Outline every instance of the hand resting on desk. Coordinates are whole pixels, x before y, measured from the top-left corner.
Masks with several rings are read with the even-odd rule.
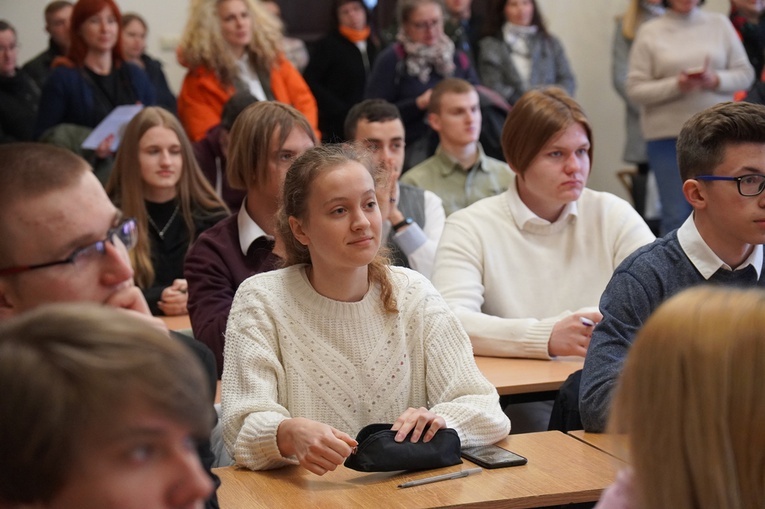
[[[305,418],[290,418],[281,422],[277,430],[277,444],[280,452],[284,457],[295,455],[301,466],[318,475],[322,475],[329,471],[333,471],[352,453],[352,448],[358,445],[355,439],[344,433],[328,425]]]

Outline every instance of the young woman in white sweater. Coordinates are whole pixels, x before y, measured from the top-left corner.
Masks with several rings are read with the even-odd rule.
[[[225,444],[236,463],[257,470],[298,463],[319,476],[339,466],[357,443],[352,437],[366,424],[391,421],[398,440],[429,441],[440,428],[449,427],[456,429],[464,446],[494,443],[509,433],[509,421],[499,406],[497,392],[475,366],[469,339],[446,303],[425,277],[406,268],[390,267],[379,253],[382,221],[375,194],[375,170],[370,158],[347,145],[330,145],[311,149],[293,163],[285,179],[278,229],[286,244],[286,268],[250,278],[239,287],[229,316],[222,383],[222,421]]]

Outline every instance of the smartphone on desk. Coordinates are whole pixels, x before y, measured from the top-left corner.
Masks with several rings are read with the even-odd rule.
[[[482,467],[489,469],[513,466],[517,466],[526,464],[528,460],[524,457],[495,445],[486,445],[484,446],[462,448],[461,455],[465,458],[477,464]]]

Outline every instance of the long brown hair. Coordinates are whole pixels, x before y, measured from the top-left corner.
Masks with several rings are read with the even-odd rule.
[[[189,234],[190,244],[195,237],[196,229],[194,219],[209,213],[228,210],[225,204],[217,195],[202,173],[196,161],[191,143],[177,118],[161,107],[147,107],[140,111],[127,125],[106,190],[113,202],[120,208],[127,217],[136,217],[139,235],[137,244],[130,254],[134,269],[136,284],[142,288],[150,287],[155,277],[148,234],[148,215],[145,207],[139,157],[139,143],[146,132],[153,127],[160,126],[169,129],[175,133],[180,143],[183,166],[176,190],[182,216]]]
[[[282,205],[277,216],[277,232],[284,241],[286,254],[284,262],[285,267],[297,264],[312,264],[309,250],[295,238],[289,223],[290,216],[306,221],[308,213],[308,203],[312,184],[318,176],[350,161],[354,161],[364,166],[373,178],[376,186],[384,185],[386,176],[382,168],[374,164],[372,157],[368,152],[348,143],[324,145],[310,149],[296,159],[288,171],[284,183]],[[368,282],[380,284],[383,309],[387,312],[395,313],[398,311],[391,281],[389,263],[383,248],[368,265]]]
[[[625,363],[615,396],[609,426],[610,432],[628,432],[631,460],[635,473],[636,508],[650,508],[745,509],[765,506],[765,400],[761,394],[765,383],[765,292],[759,289],[746,290],[703,286],[682,292],[661,305],[647,321],[637,336]]]
[[[80,32],[81,27],[87,20],[107,7],[113,12],[117,26],[117,33],[116,42],[112,50],[112,64],[114,68],[119,68],[124,60],[121,48],[121,36],[122,26],[120,9],[113,0],[78,0],[74,6],[72,11],[70,25],[70,46],[66,58],[57,58],[53,65],[61,65],[69,67],[82,67],[89,49]]]

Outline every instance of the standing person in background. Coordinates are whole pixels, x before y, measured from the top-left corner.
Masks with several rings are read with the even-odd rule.
[[[303,73],[309,63],[309,54],[304,41],[298,38],[289,37],[285,34],[282,39],[282,46],[285,56],[300,73]],[[278,3],[274,0],[261,0],[265,8],[275,17],[281,22],[284,30],[283,21],[281,14],[281,9]]]
[[[679,227],[687,218],[692,209],[684,197],[677,162],[676,141],[683,124],[694,114],[720,102],[732,100],[734,92],[749,88],[754,78],[754,73],[741,42],[729,20],[720,14],[701,11],[698,6],[705,0],[663,0],[667,8],[664,14],[642,25],[638,31],[631,50],[627,80],[627,92],[630,99],[641,106],[641,129],[647,144],[647,153],[651,170],[655,173],[661,202],[661,235],[665,234]]]
[[[386,213],[383,217],[383,234],[386,239],[391,264],[411,268],[430,278],[432,273],[436,250],[444,225],[445,215],[442,200],[433,192],[399,182],[404,163],[405,133],[400,114],[395,105],[380,99],[367,99],[351,108],[346,119],[345,128],[346,139],[364,144],[372,154],[376,163],[388,171],[388,189],[378,191],[382,195],[380,210]]]
[[[477,12],[472,11],[473,0],[444,0],[445,13],[444,28],[444,32],[454,43],[456,48],[466,53],[469,57],[474,68],[476,67],[476,56],[478,52],[478,44],[481,33],[484,17]]]
[[[249,278],[238,288],[226,331],[226,365],[222,381],[222,422],[226,446],[236,463],[256,471],[297,464],[320,476],[337,468],[358,444],[352,436],[371,423],[392,423],[396,441],[428,442],[444,427],[456,429],[463,447],[491,444],[506,436],[511,425],[499,407],[497,392],[476,367],[467,336],[445,302],[425,277],[408,269],[389,266],[379,250],[382,242],[382,218],[376,202],[376,179],[386,177],[365,151],[355,151],[348,143],[312,148],[294,162],[286,175],[277,232],[285,244],[285,268]]]
[[[84,129],[73,128],[86,136],[117,106],[141,103],[148,106],[155,104],[154,89],[146,74],[134,64],[124,61],[120,44],[121,14],[115,0],[79,0],[74,7],[71,20],[71,44],[66,58],[58,58],[53,64],[55,68],[46,82],[42,92],[34,136],[51,136],[59,129],[72,130],[71,123]],[[111,160],[114,135],[110,135],[101,141],[95,151],[96,160]],[[81,141],[69,146],[73,151],[79,151]]]
[[[123,55],[126,61],[136,65],[145,71],[154,87],[157,104],[172,113],[177,114],[177,102],[176,98],[170,89],[160,61],[152,58],[145,53],[148,26],[145,20],[137,13],[127,13],[122,16],[121,44]]]
[[[0,143],[7,143],[17,141],[32,141],[40,94],[39,87],[28,73],[17,67],[17,36],[15,28],[5,20],[0,20]]]
[[[556,85],[564,89],[569,95],[574,96],[576,85],[574,76],[562,45],[558,38],[549,33],[539,10],[536,0],[496,0],[495,10],[489,20],[489,36],[482,39],[480,45],[478,69],[483,84],[503,96],[510,104],[514,104],[528,90],[549,85]]]
[[[731,0],[730,20],[741,38],[744,48],[755,72],[755,83],[763,80],[763,70],[765,66],[765,3],[761,0]]]
[[[314,129],[318,129],[318,113],[315,99],[301,75],[282,53],[282,25],[258,0],[191,0],[189,16],[179,46],[179,61],[188,68],[178,99],[178,114],[192,142],[201,139],[209,129],[219,123],[224,104],[235,92],[247,90],[260,101],[275,100],[291,105],[303,113]]]
[[[188,309],[195,338],[207,345],[215,355],[219,378],[223,372],[226,323],[234,296],[240,284],[252,275],[272,270],[280,266],[283,247],[276,236],[275,223],[284,177],[292,161],[317,143],[316,138],[308,122],[302,114],[288,105],[271,101],[253,103],[237,117],[230,134],[229,156],[226,172],[230,187],[245,191],[246,195],[237,212],[206,231],[192,246],[186,258],[184,270],[189,289]]]
[[[640,106],[631,100],[627,94],[626,85],[629,62],[629,53],[638,29],[644,22],[663,14],[665,10],[661,0],[631,0],[624,15],[617,18],[612,48],[612,64],[611,68],[612,82],[615,89],[625,103],[626,109],[626,137],[622,160],[636,165],[639,177],[632,180],[633,189],[640,186],[646,197],[642,210],[638,209],[639,213],[648,219],[648,213],[653,218],[653,210],[648,210],[649,203],[655,203],[655,195],[653,201],[648,201],[649,195],[655,191],[655,175],[649,175],[649,167],[645,141],[640,128]],[[640,203],[635,200],[636,209]]]
[[[362,0],[335,0],[333,6],[335,29],[317,44],[305,73],[305,78],[316,98],[319,110],[319,126],[325,142],[337,142],[343,140],[343,128],[345,119],[352,106],[360,102],[363,98],[368,76],[379,50],[378,42],[372,37],[368,19],[369,12]]]
[[[628,356],[617,387],[609,428],[612,433],[627,433],[630,466],[620,472],[615,483],[604,492],[596,509],[696,508],[701,509],[765,508],[765,435],[761,432],[765,419],[765,401],[762,397],[762,388],[765,383],[765,296],[761,291],[703,287],[684,291],[663,304],[648,318]]]
[[[443,5],[440,0],[399,0],[397,7],[399,29],[395,42],[380,53],[368,81],[365,98],[380,98],[396,105],[400,113],[406,133],[406,150],[404,171],[432,155],[437,144],[436,137],[425,121],[426,113],[433,86],[444,78],[455,77],[464,79],[473,84],[478,84],[478,78],[467,54],[454,47],[454,43],[443,32]]]
[[[138,225],[138,242],[130,254],[135,273],[135,283],[141,288],[153,314],[176,315],[187,314],[188,285],[183,276],[184,259],[191,244],[199,234],[227,216],[229,211],[202,175],[196,162],[191,144],[177,119],[169,112],[158,107],[144,108],[127,125],[110,180],[105,188],[112,200],[126,215],[136,218]]]
[[[44,12],[45,20],[45,30],[50,35],[48,48],[26,63],[23,68],[35,81],[41,90],[51,72],[52,64],[55,58],[67,55],[70,42],[70,20],[73,8],[72,2],[65,0],[55,0],[47,5]]]

